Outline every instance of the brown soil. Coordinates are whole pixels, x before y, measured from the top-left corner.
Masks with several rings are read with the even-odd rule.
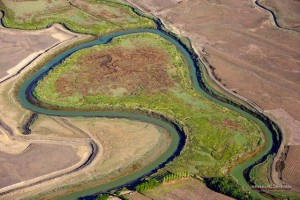
[[[284,161],[285,166],[282,172],[283,178],[283,179],[287,184],[292,186],[292,190],[297,192],[300,193],[300,179],[299,181],[300,173],[300,166],[299,168],[300,159],[299,154],[300,156],[300,146],[298,145],[293,145],[289,147],[289,149],[285,163]]]
[[[18,65],[22,60],[24,65],[28,64],[32,60],[41,53],[46,50],[64,41],[75,36],[62,31],[54,27],[45,30],[31,31],[12,30],[1,28],[0,29],[0,79],[8,75],[6,71]]]
[[[300,16],[300,1],[298,0],[287,0],[283,1],[273,0],[262,0],[258,1],[264,6],[273,11],[277,15],[279,23],[282,27],[286,27],[286,28],[295,30],[300,31],[300,20],[299,22]]]
[[[134,193],[126,194],[125,197],[130,200],[151,200],[151,198],[145,196],[139,193],[135,192]]]
[[[180,179],[176,181],[173,181],[169,183],[165,183],[153,189],[146,192],[146,196],[156,200],[174,200],[172,199],[181,200],[191,199],[204,200],[216,200],[214,199],[223,200],[228,200],[233,198],[231,198],[226,196],[215,192],[209,189],[203,184],[196,180],[191,178],[186,178],[184,179]],[[130,197],[130,195],[127,196]]]
[[[63,169],[75,164],[80,161],[80,159],[72,147],[68,146],[44,144],[32,144],[22,153],[17,155],[0,152],[0,173],[1,179],[0,184],[0,188],[14,184],[23,181],[27,180],[53,172]]]
[[[110,48],[99,51],[94,51],[79,58],[79,67],[72,72],[62,75],[56,82],[56,88],[62,96],[73,95],[79,92],[83,95],[89,95],[104,94],[117,96],[124,95],[138,94],[142,92],[153,93],[161,92],[165,91],[174,85],[174,83],[169,76],[166,67],[169,63],[169,58],[167,54],[159,48],[151,47],[141,47],[130,49],[119,47]]]

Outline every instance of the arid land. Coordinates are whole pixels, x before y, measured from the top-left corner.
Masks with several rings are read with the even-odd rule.
[[[162,185],[154,189],[147,191],[145,195],[151,199],[160,200],[172,200],[174,199],[179,200],[183,200],[187,197],[190,199],[208,200],[212,200],[216,199],[221,200],[229,200],[233,198],[231,198],[226,196],[215,192],[209,189],[202,184],[198,181],[194,179],[190,178],[185,178],[163,184]],[[131,199],[129,194],[128,196],[130,200]]]

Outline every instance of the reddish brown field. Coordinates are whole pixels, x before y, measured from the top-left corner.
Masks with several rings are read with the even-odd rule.
[[[105,50],[95,51],[91,53],[83,55],[79,60],[79,67],[71,73],[65,74],[60,77],[55,84],[58,91],[62,96],[74,95],[79,92],[84,95],[89,95],[98,93],[117,96],[122,95],[129,95],[147,91],[151,93],[162,92],[174,85],[174,81],[171,80],[165,67],[169,62],[169,56],[163,51],[160,48],[139,46],[138,48],[130,49],[119,47],[106,48]],[[120,91],[114,90],[121,87],[125,90]]]
[[[229,200],[233,198],[231,198],[226,196],[215,192],[209,189],[203,184],[196,180],[191,178],[183,178],[185,179],[181,179],[167,183],[165,183],[153,189],[146,192],[146,196],[156,200],[174,200],[172,199],[181,200],[191,199],[204,200],[216,200],[214,199],[223,200]]]
[[[293,145],[289,147],[289,151],[286,159],[284,163],[285,165],[285,167],[282,172],[283,178],[283,179],[287,184],[292,186],[292,190],[300,193],[300,179],[299,181],[300,175],[299,159],[300,153],[300,146],[298,145]]]
[[[278,0],[259,0],[260,4],[264,6],[273,11],[277,15],[279,24],[283,27],[287,27],[286,28],[295,30],[300,31],[300,19],[299,21],[300,15],[300,1],[298,0],[286,0],[282,1]]]
[[[72,147],[68,146],[49,144],[32,144],[22,153],[14,155],[2,152],[0,152],[0,173],[1,179],[0,184],[0,188],[24,181],[54,172],[60,170],[64,169],[73,165],[81,160]]]

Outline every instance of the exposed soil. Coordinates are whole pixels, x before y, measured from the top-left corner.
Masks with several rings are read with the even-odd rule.
[[[259,0],[258,2],[262,5],[273,11],[276,15],[281,26],[287,28],[287,29],[296,30],[300,32],[300,20],[299,22],[300,16],[300,1],[298,0],[287,0],[283,1],[273,0]]]
[[[46,195],[47,199],[52,199],[57,197],[60,195],[65,195],[73,191],[82,190],[89,187],[93,187],[125,175],[147,164],[157,158],[169,145],[171,140],[168,133],[151,124],[123,119],[89,118],[71,118],[67,119],[65,118],[72,127],[77,127],[73,130],[80,130],[88,134],[95,142],[99,144],[99,153],[90,165],[78,171],[61,177],[57,179],[45,182],[20,191],[15,192],[3,197],[13,199],[22,193],[22,197],[31,197],[42,192],[51,191]],[[66,186],[65,189],[52,191],[59,186],[60,187]],[[82,183],[84,184],[74,185],[77,183]],[[68,142],[70,139],[65,138]],[[48,139],[47,135],[44,139]],[[86,183],[85,181],[91,181]]]
[[[41,53],[50,48],[64,41],[74,37],[74,35],[62,31],[55,27],[52,27],[48,29],[35,31],[31,31],[11,30],[0,27],[0,79],[8,75],[7,71],[14,67],[20,68],[25,65],[29,63],[37,57]]]
[[[151,200],[151,198],[145,196],[137,192],[133,192],[135,193],[126,194],[125,197],[130,200]]]
[[[56,90],[63,96],[73,95],[79,92],[83,95],[88,95],[105,94],[114,96],[127,95],[135,95],[144,92],[151,93],[164,92],[174,85],[174,81],[170,77],[167,71],[167,67],[170,63],[170,60],[167,54],[159,48],[138,46],[137,48],[130,49],[119,47],[110,48],[99,51],[94,51],[84,55],[79,60],[79,67],[71,72],[63,75],[56,81]]]
[[[215,192],[211,190],[204,185],[202,184],[198,181],[191,178],[183,178],[185,179],[180,179],[176,181],[168,182],[170,183],[165,183],[153,189],[146,192],[146,196],[156,200],[174,200],[172,199],[181,200],[189,199],[206,200],[216,200],[214,199],[223,200],[228,200],[233,198],[231,198],[226,196]]]
[[[54,138],[64,137],[73,138],[81,138],[85,137],[83,135],[76,132],[66,125],[62,120],[62,118],[58,117],[52,117],[41,115],[40,114],[38,118],[35,122],[31,127],[31,136],[38,137],[43,138],[41,137]]]
[[[31,144],[25,151],[19,154],[11,154],[0,152],[0,173],[1,179],[0,184],[0,188],[14,184],[23,181],[27,180],[43,175],[63,169],[75,164],[80,160],[73,148],[69,146],[56,145],[44,144]]]
[[[286,160],[284,162],[284,168],[282,172],[283,179],[287,184],[292,186],[292,190],[297,192],[300,193],[300,179],[299,181],[300,173],[299,160],[300,150],[300,146],[298,145],[293,145],[289,146],[289,149]]]

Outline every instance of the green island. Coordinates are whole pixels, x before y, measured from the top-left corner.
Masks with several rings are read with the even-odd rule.
[[[48,73],[46,77],[40,81],[34,91],[34,95],[39,101],[61,109],[108,110],[143,110],[160,114],[183,125],[187,133],[187,144],[180,156],[167,166],[172,171],[180,171],[188,169],[189,173],[201,176],[218,176],[226,173],[230,165],[238,159],[253,151],[262,144],[263,140],[260,129],[255,123],[226,108],[220,106],[210,101],[194,90],[189,76],[187,63],[184,58],[174,45],[160,36],[150,33],[138,33],[115,38],[108,44],[95,46],[87,49],[80,50],[69,57],[61,64]]]

